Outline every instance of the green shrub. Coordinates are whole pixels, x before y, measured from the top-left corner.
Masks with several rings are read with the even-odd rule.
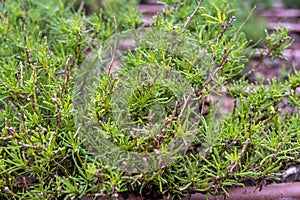
[[[158,199],[163,194],[175,199],[196,192],[216,194],[222,193],[229,187],[241,186],[247,183],[257,184],[277,182],[286,167],[299,161],[299,101],[300,73],[296,70],[282,83],[271,79],[268,85],[247,83],[246,77],[251,71],[243,76],[244,66],[250,57],[247,53],[248,40],[233,16],[234,4],[230,1],[204,1],[196,15],[191,15],[197,6],[196,1],[163,1],[170,7],[154,18],[154,29],[141,29],[138,35],[133,34],[141,20],[134,1],[126,1],[122,6],[122,12],[118,12],[121,1],[107,1],[103,9],[88,18],[82,10],[76,11],[72,1],[11,0],[2,2],[0,9],[0,110],[0,199],[71,199],[87,197],[105,197],[116,198],[120,195],[131,192]],[[118,156],[118,152],[109,152],[112,144],[128,152],[137,152],[141,155],[151,152],[167,152],[168,144],[178,145],[174,138],[187,137],[192,141],[182,154],[174,154],[172,162],[156,163],[155,171],[126,171],[117,164],[125,160],[110,160],[111,157],[100,157],[93,150],[107,151],[108,155]],[[118,36],[122,36],[121,31],[138,38],[139,47],[133,50],[117,53],[123,61],[122,68],[111,73],[102,67],[101,76],[94,77],[96,71],[91,71],[102,62],[109,63],[110,59],[104,54],[99,55],[99,45],[112,54],[110,47]],[[149,118],[151,105],[158,105],[157,110],[166,110],[162,128],[158,126],[159,134],[136,136],[121,128],[130,117],[131,123],[143,128],[151,125]],[[266,35],[267,46],[261,53],[262,60],[265,56],[273,58],[282,56],[282,52],[292,42],[286,29],[281,27],[271,35]],[[234,108],[218,124],[214,104],[204,106],[207,98],[215,98],[216,94],[224,98],[232,99]],[[182,89],[192,91],[199,110],[185,113],[179,112],[185,107],[184,102],[175,103]],[[97,119],[97,129],[92,138],[98,144],[94,148],[78,122],[88,123],[89,118]],[[141,66],[153,66],[147,75],[151,81],[144,83],[136,82],[135,76],[127,77],[138,73]],[[118,90],[124,93],[118,97],[128,100],[128,107],[112,110],[119,105],[114,96]],[[75,102],[89,102],[87,115],[82,117],[81,108]],[[80,90],[91,79],[96,80],[97,85]],[[193,115],[200,117],[196,121],[180,120]],[[88,98],[79,98],[89,91],[96,91]],[[128,111],[130,116],[120,117],[120,111]],[[175,81],[171,82],[164,78],[172,75]],[[185,131],[187,126],[192,126],[194,131]],[[124,89],[128,83],[133,91]]]

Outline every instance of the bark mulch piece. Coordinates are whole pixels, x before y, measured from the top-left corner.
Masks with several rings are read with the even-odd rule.
[[[228,190],[228,196],[208,196],[208,200],[225,200],[223,199],[230,200],[299,200],[300,198],[300,182],[296,182],[294,183],[286,183],[270,185],[265,186],[260,190],[259,188],[252,186],[253,187],[233,188]],[[195,194],[191,196],[190,200],[205,200],[207,199],[206,195],[200,194]],[[189,198],[185,198],[186,200]]]

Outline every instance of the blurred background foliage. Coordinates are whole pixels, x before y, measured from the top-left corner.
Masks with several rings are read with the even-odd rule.
[[[243,29],[247,37],[251,42],[253,44],[259,45],[261,42],[264,35],[264,30],[267,26],[267,22],[263,17],[259,17],[258,13],[264,10],[271,8],[274,0],[247,0],[245,1],[236,0],[232,1],[234,9],[231,14],[234,15],[238,18],[239,26],[245,21],[249,14],[249,13],[254,6],[256,6],[254,13],[249,20],[245,25]],[[80,7],[82,4],[88,15],[103,8],[105,12],[109,15],[118,14],[118,12],[114,13],[114,8],[120,12],[124,12],[123,7],[123,1],[117,0],[88,0],[84,1],[78,0],[76,2],[77,7]],[[160,1],[168,4],[172,4],[179,1],[167,0],[169,1]],[[132,4],[132,1],[127,1],[127,4]],[[137,0],[136,2],[141,2]],[[84,2],[84,4],[81,3]],[[119,22],[122,23],[122,21]]]
[[[258,15],[265,10],[272,9],[272,4],[278,2],[282,2],[286,8],[300,8],[300,0],[247,0],[243,1],[237,0],[233,0],[232,3],[236,5],[232,6],[236,9],[232,12],[238,19],[238,21],[241,25],[248,16],[249,12],[256,6],[254,13],[245,25],[243,29],[248,39],[251,40],[251,44],[257,45],[261,45],[263,41],[264,31],[267,27],[268,21],[262,17]],[[110,15],[113,13],[113,6],[118,8],[119,12],[124,12],[122,4],[124,4],[119,0],[84,0],[86,1],[79,0],[75,1],[78,8],[83,1],[84,3],[84,7],[87,13],[90,14],[102,8]],[[172,0],[162,1],[168,4],[173,4]],[[132,4],[132,1],[127,1],[128,4]],[[136,0],[137,3],[140,3],[142,1]],[[115,14],[118,15],[118,13]]]
[[[282,1],[287,8],[289,8],[300,9],[300,1],[296,0],[282,0]]]

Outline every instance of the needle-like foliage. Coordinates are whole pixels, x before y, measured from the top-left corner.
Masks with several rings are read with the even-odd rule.
[[[82,70],[99,50],[99,44],[107,44],[123,32],[136,30],[143,20],[137,10],[136,1],[106,0],[99,11],[86,17],[85,6],[75,6],[73,0],[12,0],[8,1],[2,0],[0,7],[0,192],[0,199],[79,199],[85,197],[98,197],[117,198],[123,194],[134,193],[158,199],[164,195],[174,199],[197,192],[217,194],[226,192],[226,188],[246,185],[261,185],[279,181],[284,170],[289,166],[298,163],[300,150],[299,130],[300,74],[296,69],[282,83],[273,78],[265,85],[261,83],[249,84],[247,79],[260,65],[266,57],[281,57],[283,52],[292,42],[287,29],[280,27],[274,33],[266,35],[267,45],[261,53],[259,63],[247,72],[244,67],[251,57],[247,48],[249,44],[239,24],[244,24],[235,15],[235,4],[228,0],[197,1],[183,0],[179,1],[165,0],[166,9],[153,17],[153,29],[142,29],[136,48],[124,52],[118,51],[122,62],[121,70],[110,71],[108,58],[103,53],[94,64],[107,63],[109,68],[101,68],[102,75],[97,77],[97,85],[84,91],[79,90],[85,83],[76,84],[76,80],[85,80],[97,74],[92,70],[87,74],[81,74]],[[154,171],[127,171],[107,158],[95,155],[100,150],[110,150],[111,144],[127,152],[136,152],[140,155],[149,153],[169,155],[168,143],[176,146],[172,162],[165,162],[163,155],[159,160],[164,164],[152,162]],[[94,143],[82,133],[77,119],[83,108],[76,106],[78,102],[85,102],[91,99],[80,99],[83,92],[95,91],[87,108],[91,112],[78,121],[83,122],[91,116],[97,120],[99,135],[93,135]],[[128,128],[133,124],[141,129],[134,130],[143,133],[143,127],[151,127],[153,132],[137,135]],[[188,99],[194,100],[198,109],[187,106]],[[153,37],[151,30],[160,31],[160,37]],[[183,144],[189,146],[182,152],[178,147]],[[140,73],[140,66],[150,67]],[[219,107],[213,106],[220,100]],[[117,153],[108,155],[125,156]],[[231,101],[232,107],[227,109]]]

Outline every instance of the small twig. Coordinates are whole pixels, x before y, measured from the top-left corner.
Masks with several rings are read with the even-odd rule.
[[[40,116],[40,112],[37,106],[38,104],[38,100],[37,89],[36,85],[37,79],[37,65],[35,62],[33,65],[32,77],[33,79],[33,88],[32,105],[31,103],[32,110],[38,114],[38,116]]]
[[[7,17],[7,13],[6,4],[6,0],[3,0],[2,5],[4,13],[4,17]]]
[[[201,5],[203,1],[204,0],[200,0],[197,6],[191,15],[189,16],[182,29],[182,33],[185,31],[187,26],[190,22],[197,12],[197,11],[201,9]]]
[[[33,197],[34,195],[30,189],[29,188],[27,183],[26,176],[24,176],[22,177],[23,181],[24,185],[25,185],[25,189],[30,192],[30,193]]]
[[[55,131],[56,135],[58,132],[58,130],[62,123],[61,112],[62,107],[59,101],[58,101],[56,92],[53,92],[53,95],[52,100],[54,103],[56,107],[57,115]]]
[[[187,104],[191,97],[192,93],[194,93],[193,89],[191,87],[191,89],[188,96],[184,101],[184,103],[181,109],[181,111],[179,115],[179,117],[182,117],[184,111],[187,105]]]
[[[83,0],[82,2],[81,0],[80,5],[78,9],[78,13],[81,13],[84,7],[85,2]]]
[[[130,77],[127,78],[119,85],[109,94],[113,94],[114,93],[126,84],[129,78]]]
[[[59,147],[58,149],[53,152],[54,153],[49,156],[53,157],[59,154],[63,149],[64,148]]]
[[[167,117],[165,118],[164,123],[166,127],[161,130],[161,134],[162,133],[159,140],[159,143],[158,150],[159,148],[162,143],[164,139],[168,138],[169,137],[164,134],[170,129],[170,128],[172,124],[172,122],[173,122],[177,120],[177,109],[179,108],[180,104],[180,103],[177,99],[175,102],[174,110],[172,112],[172,118],[170,119]],[[174,133],[171,133],[172,137],[174,137]]]
[[[64,89],[68,95],[70,91],[69,84],[70,86],[71,74],[71,63],[72,55],[69,55],[66,62],[66,69],[64,75],[64,79],[65,77],[64,82],[65,83],[64,85],[65,87]]]
[[[40,41],[41,40],[42,32],[40,31],[38,35],[38,37],[36,45],[36,55],[38,63],[40,64],[39,58],[39,54],[38,56],[39,52],[39,48],[38,50]]]
[[[174,110],[172,112],[172,119],[173,121],[177,119],[177,114],[178,116],[177,111],[178,107],[179,109],[180,104],[179,100],[176,100],[175,103]]]
[[[45,57],[50,58],[51,52],[51,51],[48,45],[48,40],[47,36],[44,36],[44,41],[45,49],[47,53],[47,56]]]
[[[253,119],[251,107],[250,106],[249,120],[249,124],[248,128],[249,136],[245,142],[241,151],[239,155],[239,161],[242,158],[249,145],[249,144],[251,141],[252,124],[252,121]],[[238,160],[236,160],[231,166],[227,172],[227,173],[231,173],[234,172],[234,171],[238,164]]]
[[[1,85],[6,89],[12,94],[13,94],[12,99],[9,99],[9,100],[16,108],[16,109],[24,111],[24,110],[21,106],[18,101],[19,98],[26,99],[24,100],[30,101],[30,99],[28,97],[18,93],[15,91],[11,89],[0,79],[0,85]]]
[[[221,62],[217,68],[209,74],[208,78],[206,80],[202,85],[202,89],[201,87],[200,91],[208,85],[210,81],[211,81],[218,71],[222,69],[227,63],[229,61],[228,57],[231,52],[232,52],[235,47],[235,45],[233,45],[228,52],[225,48],[223,58]],[[200,93],[198,89],[198,94]]]
[[[6,141],[7,140],[16,138],[16,136],[12,135],[11,135],[4,137],[0,137],[0,141]],[[7,129],[6,128],[6,130],[7,130]]]
[[[170,69],[168,74],[168,78],[170,78],[170,73],[172,68],[172,64],[175,57],[175,48],[177,44],[178,39],[176,35],[176,38],[172,44],[171,48],[172,50],[171,59],[169,63],[169,65]]]
[[[9,29],[9,27],[8,12],[7,13],[6,4],[6,0],[3,0],[2,6],[3,10],[3,14],[4,14],[3,16],[0,12],[0,18],[3,18],[4,20],[4,24],[5,22],[8,26]]]
[[[203,93],[202,91],[202,94],[198,96],[201,96],[201,101],[199,106],[200,108],[199,107],[200,113],[200,115],[203,116],[205,109],[204,110],[206,96],[204,91]]]
[[[253,117],[252,108],[252,104],[250,104],[249,120],[249,124],[248,131],[250,133],[250,137],[251,137],[252,127]]]
[[[62,83],[60,96],[61,100],[63,97],[63,93],[66,92],[66,94],[69,94],[70,91],[69,90],[70,77],[71,69],[71,63],[72,55],[69,55],[66,61],[66,69],[64,71],[64,79]]]
[[[27,138],[29,138],[30,140],[30,136],[27,130],[26,131],[25,123],[24,119],[21,113],[17,113],[19,114],[19,118],[21,123],[22,131],[26,134]]]
[[[250,19],[253,14],[255,9],[256,9],[256,4],[251,10],[247,17],[244,21],[239,27],[238,29],[235,33],[231,39],[231,40],[235,38],[237,35],[242,29],[245,25]]]
[[[219,155],[223,154],[223,153],[229,149],[232,145],[236,143],[238,138],[240,134],[237,134],[231,142],[226,145],[226,146],[219,151]]]
[[[270,56],[274,50],[276,50],[283,42],[283,40],[279,40],[272,48],[268,50],[266,49],[262,50],[262,52],[261,52],[259,60],[255,66],[249,71],[238,80],[240,81],[245,78],[252,74],[254,72],[260,67],[264,60]]]
[[[224,35],[224,34],[229,27],[232,27],[232,23],[235,19],[235,17],[233,16],[228,23],[224,24],[220,24],[223,26],[223,30],[222,31],[208,46],[204,49],[200,55],[193,60],[192,65],[195,65],[199,60],[199,59],[203,57],[204,53],[206,53],[212,46],[213,45],[221,39]]]
[[[20,83],[22,86],[24,82],[23,73],[23,64],[21,60],[20,63]]]
[[[280,151],[281,151],[284,141],[286,140],[287,132],[285,132],[284,135],[285,136],[281,139],[283,140],[281,141],[279,146],[274,154],[273,159],[272,157],[272,161],[275,162],[276,159],[279,152]]]
[[[240,78],[239,81],[240,81],[245,78],[247,77],[257,70],[261,65],[265,59],[269,56],[271,52],[269,50],[266,54],[266,50],[263,50],[261,53],[260,58],[256,65],[249,71]]]
[[[27,7],[28,3],[27,1],[29,0],[25,0],[23,2],[25,3],[22,4],[22,8],[23,10],[25,15],[24,19],[25,23],[23,24],[28,24],[28,20],[29,12]]]
[[[11,134],[5,137],[0,137],[0,141],[3,140],[5,140],[3,141],[11,139],[15,138],[20,139],[16,136],[15,132],[16,132],[15,128],[16,129],[15,127],[9,127],[8,124],[8,120],[6,117],[4,120],[5,125],[4,129],[8,131],[8,132]]]
[[[161,73],[160,71],[150,84],[149,87],[149,89],[153,87],[155,84],[157,80],[161,74]]]
[[[41,147],[40,146],[36,146],[25,144],[21,142],[19,142],[19,146],[20,145],[25,148],[35,149],[36,150],[41,149]]]
[[[152,122],[153,124],[153,122],[152,118],[153,120],[152,115],[152,110],[149,111],[148,120],[148,130],[152,130],[153,126]]]
[[[243,156],[248,147],[251,140],[250,136],[245,142],[241,151],[239,155],[239,159],[241,159]],[[227,173],[231,173],[234,172],[234,171],[238,164],[238,160],[236,160],[227,172]]]
[[[242,158],[246,151],[251,141],[252,134],[251,136],[252,130],[252,123],[253,119],[252,112],[252,106],[250,105],[249,122],[248,130],[249,134],[249,136],[245,142],[241,151],[239,154],[238,159],[237,159],[232,163],[230,167],[223,176],[219,177],[214,181],[216,182],[225,179],[230,173],[234,172],[238,164],[238,161]],[[233,139],[236,140],[236,139],[237,138]],[[232,144],[231,142],[230,146]]]
[[[5,118],[5,125],[4,129],[8,131],[10,134],[9,136],[4,137],[0,137],[0,140],[5,140],[3,141],[15,138],[19,139],[19,137],[15,134],[16,130],[15,129],[17,128],[13,127],[9,127],[9,123],[7,118]]]
[[[232,116],[232,122],[234,120],[235,112],[236,114],[237,104],[237,100],[235,97],[233,101],[233,107],[232,114],[233,118]]]
[[[24,44],[25,50],[27,61],[27,66],[30,67],[31,65],[30,56],[31,58],[31,53],[28,48],[27,45],[27,40],[26,29],[26,25],[24,25]]]
[[[12,196],[16,197],[18,199],[22,199],[22,197],[16,194],[9,189],[9,187],[5,187],[4,189],[6,192]]]
[[[114,45],[112,50],[111,48],[111,60],[109,64],[107,73],[109,76],[110,77],[111,72],[113,64],[115,61],[115,57],[117,42],[117,37],[115,37],[114,41]],[[114,31],[116,35],[117,33],[117,27],[116,20],[116,16],[114,16]],[[112,85],[112,81],[111,78],[109,78],[110,82],[111,86]]]
[[[21,98],[27,100],[28,100],[28,98],[24,98],[26,97],[16,92],[10,88],[8,88],[10,87],[6,84],[0,79],[0,85],[1,85],[6,89],[12,94],[16,97],[14,98]]]
[[[117,32],[117,27],[116,16],[114,14],[113,18],[114,16],[114,31],[116,35]]]
[[[275,112],[269,117],[264,121],[263,122],[262,124],[265,125],[267,125],[278,113],[280,109]]]

